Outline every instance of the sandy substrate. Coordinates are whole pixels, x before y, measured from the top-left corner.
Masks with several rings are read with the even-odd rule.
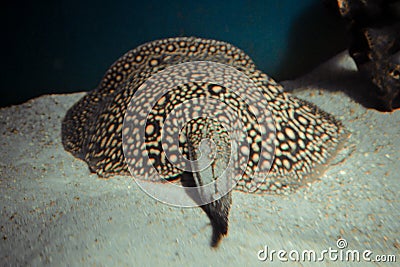
[[[346,54],[341,54],[308,75],[298,80],[283,83],[289,90],[297,88],[294,93],[301,98],[309,100],[341,119],[351,135],[347,146],[320,180],[288,196],[253,195],[234,191],[229,233],[217,250],[209,247],[211,228],[207,217],[200,208],[176,208],[161,203],[147,196],[130,177],[118,176],[108,180],[104,180],[89,172],[86,164],[63,150],[60,133],[61,121],[68,108],[84,94],[49,95],[34,99],[24,104],[0,109],[1,152],[0,177],[0,264],[4,266],[28,265],[75,266],[141,266],[182,265],[209,266],[236,265],[247,266],[271,264],[270,257],[265,263],[258,260],[258,252],[266,246],[271,250],[313,250],[319,253],[330,248],[337,249],[337,238],[344,238],[348,245],[344,250],[372,250],[371,259],[380,254],[395,255],[400,263],[400,204],[399,200],[400,182],[400,111],[382,113],[372,109],[367,109],[369,101],[364,99],[361,92],[369,89],[354,75],[354,65]],[[351,263],[338,261],[324,260],[331,266]],[[309,262],[296,262],[297,266],[308,266]],[[275,254],[274,263],[280,263]]]

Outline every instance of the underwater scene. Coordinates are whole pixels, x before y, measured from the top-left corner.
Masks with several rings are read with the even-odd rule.
[[[8,3],[3,11],[7,42],[3,42],[4,57],[0,114],[2,140],[0,174],[0,266],[258,266],[265,265],[378,266],[393,265],[400,261],[400,205],[398,193],[400,189],[400,70],[400,0],[217,1],[150,1],[113,2],[45,1],[38,3]]]

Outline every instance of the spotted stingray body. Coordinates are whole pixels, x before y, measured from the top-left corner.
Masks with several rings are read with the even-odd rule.
[[[122,135],[124,118],[129,104],[137,89],[150,77],[168,67],[187,62],[200,61],[210,61],[226,64],[245,74],[261,91],[268,103],[264,112],[271,112],[275,125],[268,123],[267,128],[276,127],[275,149],[271,170],[264,178],[258,179],[252,176],[251,166],[257,165],[257,144],[259,136],[258,131],[253,125],[251,116],[243,115],[247,122],[245,126],[250,134],[250,170],[246,169],[242,178],[238,180],[235,189],[246,192],[263,193],[288,193],[319,176],[326,165],[341,145],[346,136],[346,132],[341,123],[332,116],[311,103],[301,100],[283,91],[282,87],[257,68],[249,56],[239,49],[225,42],[191,37],[179,37],[154,41],[140,46],[128,52],[114,63],[106,73],[98,87],[86,95],[67,112],[62,125],[62,138],[65,149],[88,163],[91,170],[103,178],[118,174],[130,174],[122,146]],[[196,97],[195,93],[205,95],[215,93],[216,89],[209,84],[194,83],[190,85],[183,85],[171,91],[169,98],[163,102],[159,102],[155,109],[153,124],[148,129],[147,149],[156,169],[167,179],[188,181],[186,173],[180,172],[164,158],[161,146],[157,140],[163,120],[179,101],[173,99]],[[228,220],[231,197],[230,193],[218,201],[202,206],[210,218],[213,228],[213,245],[217,245],[221,235],[227,234]],[[204,127],[212,128],[213,123],[206,120],[197,120],[186,128],[187,139],[181,145],[188,158],[197,158],[194,152],[198,147],[199,141],[208,134]],[[210,135],[215,137],[222,158],[226,156],[227,142],[223,132],[216,130]],[[239,112],[244,108],[228,95],[218,91],[214,95],[228,102]],[[150,90],[143,101],[155,101]],[[194,174],[194,181],[199,179],[199,174]],[[168,86],[168,78],[165,83],[161,86]]]

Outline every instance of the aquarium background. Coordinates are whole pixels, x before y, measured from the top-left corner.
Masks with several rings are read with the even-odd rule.
[[[259,68],[277,80],[292,79],[307,72],[345,48],[347,43],[343,24],[338,17],[328,11],[322,0],[292,0],[214,1],[208,0],[198,1],[158,0],[136,1],[80,1],[68,0],[46,1],[7,1],[0,10],[3,29],[1,48],[3,54],[1,68],[1,106],[21,103],[33,97],[50,93],[66,93],[91,90],[96,87],[108,67],[124,53],[142,43],[161,38],[177,36],[194,36],[217,39],[229,42],[242,49],[251,56]]]

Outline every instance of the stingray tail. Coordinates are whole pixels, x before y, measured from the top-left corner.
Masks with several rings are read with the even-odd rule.
[[[210,220],[212,227],[212,232],[211,247],[218,247],[219,243],[223,236],[227,235],[228,231],[228,218],[231,205],[231,192],[229,192],[219,199],[215,201],[202,206],[201,207],[206,213]]]

